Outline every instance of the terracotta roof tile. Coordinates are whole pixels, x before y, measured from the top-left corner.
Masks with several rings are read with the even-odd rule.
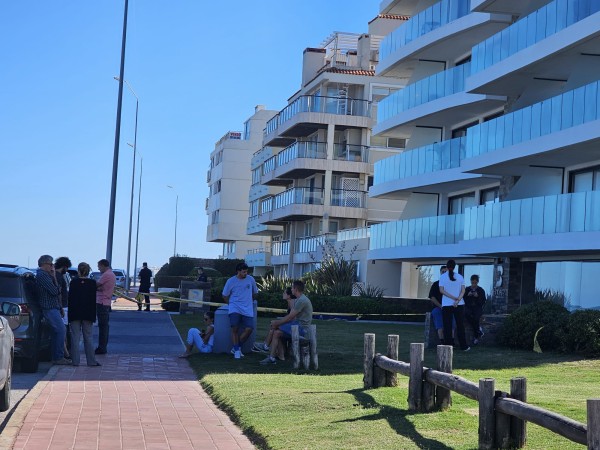
[[[354,69],[339,67],[331,67],[323,70],[323,72],[337,73],[341,73],[350,75],[371,76],[375,76],[375,71],[373,70],[358,69]]]

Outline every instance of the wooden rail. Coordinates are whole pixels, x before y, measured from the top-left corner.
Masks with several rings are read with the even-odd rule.
[[[478,402],[479,406],[479,449],[514,448],[523,448],[526,443],[526,422],[532,422],[579,444],[587,445],[589,449],[600,450],[600,399],[587,399],[587,426],[562,415],[526,403],[526,379],[522,377],[511,378],[511,393],[495,390],[495,380],[490,378],[481,378],[478,384],[461,377],[452,374],[453,347],[441,345],[437,347],[437,370],[423,366],[424,354],[424,343],[410,343],[410,363],[398,361],[398,335],[388,335],[387,356],[375,353],[375,335],[367,332],[364,336],[364,387],[397,386],[397,381],[391,383],[391,374],[400,374],[409,377],[408,396],[408,408],[413,411],[428,412],[436,409],[445,410],[451,406],[451,392],[455,392]]]

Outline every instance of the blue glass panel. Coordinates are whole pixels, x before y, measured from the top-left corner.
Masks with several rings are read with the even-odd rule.
[[[571,127],[573,123],[573,91],[569,91],[562,94],[562,98],[561,125],[561,129],[565,129]]]
[[[511,210],[511,205],[510,207],[511,202],[500,202],[499,204],[501,209],[500,218],[501,219],[500,224],[500,236],[506,237],[510,235]]]
[[[513,123],[514,115],[512,114],[508,114],[504,116],[504,145],[507,146],[511,146],[513,143]]]
[[[492,120],[487,122],[488,124],[488,143],[487,145],[488,151],[492,151],[496,149],[496,126],[497,122],[496,120]]]
[[[553,34],[557,31],[557,5],[555,1],[550,3],[546,7],[546,31],[545,36],[549,36]]]
[[[540,136],[541,128],[541,106],[540,102],[535,104],[531,105],[531,139],[534,139]]]
[[[535,14],[536,18],[536,29],[535,42],[538,42],[542,40],[546,37],[546,13],[547,7],[540,8]]]
[[[460,139],[454,139],[449,142],[450,158],[450,168],[454,168],[459,166],[460,162],[460,143],[461,145]]]
[[[600,11],[600,0],[590,0],[590,15]]]
[[[527,47],[527,36],[528,32],[527,23],[528,23],[527,18],[525,18],[517,22],[518,34],[518,51],[522,50]]]
[[[480,140],[480,154],[487,153],[488,151],[489,122],[485,122],[480,124],[480,129],[481,133]]]
[[[532,232],[532,198],[526,198],[519,201],[520,203],[520,235],[530,235]]]
[[[507,202],[510,209],[509,232],[509,236],[518,236],[520,233],[520,224],[521,220],[520,213],[520,201],[511,201]]]
[[[442,3],[444,2],[441,2],[437,4],[432,6],[432,21],[434,24],[438,24],[438,27],[443,23],[442,20],[441,14],[442,10]]]
[[[551,132],[554,133],[561,130],[561,124],[562,102],[562,94],[551,99],[552,106],[551,107],[552,110],[551,115]]]
[[[515,24],[516,25],[508,27],[509,33],[509,45],[508,56],[513,54],[517,52],[519,48],[518,49],[518,45],[519,27]]]
[[[584,121],[588,122],[596,119],[597,106],[596,102],[597,94],[597,83],[593,83],[585,86],[585,100]]]
[[[527,21],[527,42],[526,46],[529,47],[536,43],[537,31],[537,13],[533,13],[530,15],[526,17],[528,18],[522,19]]]
[[[557,31],[561,30],[565,28],[567,24],[568,0],[557,0],[553,3],[556,3],[556,29]]]
[[[573,90],[573,126],[579,125],[583,123],[585,106],[585,87],[581,87]]]
[[[474,210],[476,213],[477,218],[476,219],[476,238],[478,239],[482,239],[486,236],[484,236],[485,216],[485,209],[482,205],[478,207],[474,208]]]
[[[485,55],[484,66],[485,68],[490,67],[493,63],[493,38],[490,38],[485,41],[485,50],[484,57]]]
[[[481,143],[481,127],[479,124],[468,129],[467,134],[468,138],[470,135],[472,141],[471,148],[471,152],[473,156],[477,156],[481,154],[480,141]]]
[[[542,136],[550,133],[551,128],[551,124],[552,116],[551,118],[552,110],[552,103],[550,99],[544,100],[541,104],[541,113],[540,134]]]
[[[518,110],[513,113],[513,143],[516,144],[522,142],[522,136],[523,130],[522,126],[523,124],[523,120],[524,110]],[[531,108],[525,108],[526,110]],[[528,126],[528,131],[530,128]]]
[[[446,231],[443,243],[452,243],[454,242],[455,230],[455,225],[456,218],[453,214],[449,216],[445,216],[446,218]]]
[[[570,203],[569,199],[570,195],[558,195],[557,198],[557,205],[556,214],[557,226],[556,233],[562,233],[569,232],[570,224]]]
[[[569,213],[570,217],[569,230],[571,232],[578,232],[585,231],[585,223],[586,201],[586,192],[581,192],[577,193],[570,194],[571,199],[570,204],[570,209]]]
[[[487,206],[492,210],[491,219],[492,225],[491,223],[490,237],[499,237],[501,234],[501,205],[498,201],[498,203],[493,203]]]
[[[588,193],[589,205],[586,211],[586,219],[589,225],[586,231],[600,231],[600,191],[590,191]]]
[[[557,195],[547,196],[544,198],[545,202],[544,214],[543,219],[544,223],[543,230],[544,234],[549,234],[557,232]]]
[[[504,148],[504,136],[505,120],[505,116],[502,116],[494,120],[496,122],[495,137],[495,148],[498,149]]]
[[[532,199],[532,221],[531,228],[532,234],[543,234],[543,225],[544,203],[544,197],[537,197]]]
[[[492,204],[487,205],[479,207],[484,211],[484,224],[483,237],[488,238],[492,236],[492,228],[493,218],[492,214],[493,210],[492,208]]]
[[[494,64],[500,61],[501,59],[501,33],[499,33],[493,36],[493,55],[492,59]]]
[[[500,35],[501,36],[500,43],[500,59],[502,60],[510,56],[510,40],[511,30],[512,29],[508,28],[504,30],[503,30]]]
[[[577,6],[576,2],[572,1],[570,1],[569,3],[568,1],[567,14],[566,25],[569,26],[576,22],[577,20]]]

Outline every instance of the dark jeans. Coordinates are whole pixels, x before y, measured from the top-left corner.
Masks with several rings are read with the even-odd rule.
[[[465,308],[465,318],[467,322],[471,327],[473,331],[473,335],[474,339],[479,339],[481,336],[480,325],[480,321],[482,314],[482,307],[478,307],[474,308]]]
[[[468,348],[465,335],[464,322],[464,304],[456,307],[452,306],[444,306],[442,309],[444,336],[445,345],[453,345],[452,330],[452,320],[454,317],[456,324],[456,332],[459,342],[461,350]]]
[[[99,335],[98,340],[98,349],[101,351],[106,352],[107,348],[109,333],[109,320],[110,306],[106,305],[96,304],[96,308],[98,324]]]
[[[51,340],[52,360],[54,361],[64,359],[65,331],[66,329],[62,319],[61,314],[59,309],[43,309],[42,311],[43,315],[51,329]]]

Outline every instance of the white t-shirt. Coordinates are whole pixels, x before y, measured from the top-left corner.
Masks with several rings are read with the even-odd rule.
[[[222,296],[229,296],[229,314],[236,313],[249,317],[254,317],[253,300],[253,294],[257,294],[258,290],[257,286],[253,277],[248,275],[243,279],[241,279],[236,276],[229,278],[226,283],[222,292]]]
[[[444,288],[444,290],[455,297],[459,296],[464,285],[464,278],[459,273],[455,272],[454,275],[455,281],[450,280],[448,271],[440,276],[439,286]],[[442,297],[442,306],[454,306],[454,300],[444,294]],[[464,301],[462,298],[458,304],[459,305],[464,305]]]

